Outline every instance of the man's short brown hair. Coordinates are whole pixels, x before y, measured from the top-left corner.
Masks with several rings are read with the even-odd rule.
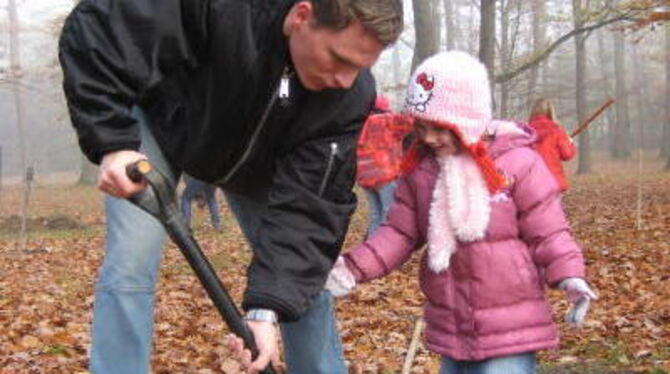
[[[353,22],[360,21],[365,29],[376,37],[382,45],[387,46],[395,42],[402,31],[403,25],[403,7],[402,0],[309,0],[313,5],[317,25],[337,30],[343,29],[348,26]]]

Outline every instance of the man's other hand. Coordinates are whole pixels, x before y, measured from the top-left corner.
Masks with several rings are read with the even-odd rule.
[[[279,349],[277,325],[275,323],[262,321],[254,321],[248,320],[246,322],[254,337],[259,353],[255,361],[251,362],[251,352],[247,349],[245,349],[242,339],[232,334],[227,335],[226,340],[227,345],[234,354],[236,359],[245,367],[248,373],[255,374],[259,373],[269,365],[271,364],[277,373],[284,373],[283,365],[280,361],[279,356]]]
[[[103,192],[118,198],[127,198],[143,190],[146,186],[146,182],[136,183],[130,180],[126,173],[126,166],[140,160],[147,159],[146,155],[136,151],[130,150],[121,150],[108,153],[103,157],[100,166],[97,184],[97,188]]]

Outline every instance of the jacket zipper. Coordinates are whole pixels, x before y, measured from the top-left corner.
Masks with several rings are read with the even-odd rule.
[[[279,97],[284,100],[288,100],[289,96],[289,86],[291,74],[288,64],[284,69],[279,82],[275,87],[275,88],[269,102],[265,108],[248,144],[241,157],[224,177],[214,183],[223,185],[228,182],[246,161],[255,145],[259,135],[265,124],[272,108],[277,98]]]
[[[338,152],[338,144],[335,142],[331,142],[330,145],[331,150],[326,169],[324,176],[320,185],[318,196],[322,196],[325,190],[327,182],[332,171],[334,160]]]

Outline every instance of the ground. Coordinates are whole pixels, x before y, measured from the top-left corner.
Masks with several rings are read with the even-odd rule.
[[[541,373],[670,373],[670,172],[661,172],[662,162],[645,162],[640,174],[637,162],[598,162],[593,174],[571,177],[572,187],[565,197],[565,205],[575,235],[584,248],[589,270],[589,279],[600,296],[590,312],[585,326],[578,331],[561,322],[567,306],[560,291],[548,291],[563,338],[559,349],[540,354]],[[93,286],[104,240],[104,220],[100,195],[91,187],[40,183],[31,190],[25,247],[19,237],[21,189],[4,186],[0,191],[0,373],[86,373]],[[174,246],[169,245],[165,252],[157,300],[155,352],[152,366],[156,373],[236,373],[240,370],[221,343],[227,331],[186,264]],[[399,271],[383,280],[374,281],[337,303],[346,355],[353,373],[400,373],[417,317],[421,315],[422,298],[416,284],[417,257]],[[226,207],[222,206],[225,230],[218,233],[205,224],[206,211],[195,211],[196,236],[232,295],[239,302],[244,285],[244,269],[250,258],[249,250]],[[362,198],[347,238],[346,248],[361,240],[366,225],[365,204]],[[419,347],[411,373],[437,373],[438,358]]]

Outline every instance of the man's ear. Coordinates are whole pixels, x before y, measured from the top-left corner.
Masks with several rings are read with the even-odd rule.
[[[289,11],[285,19],[283,27],[283,31],[285,35],[290,35],[291,32],[296,29],[307,25],[312,22],[313,14],[313,6],[311,2],[303,0],[304,1],[299,1],[294,4]]]

